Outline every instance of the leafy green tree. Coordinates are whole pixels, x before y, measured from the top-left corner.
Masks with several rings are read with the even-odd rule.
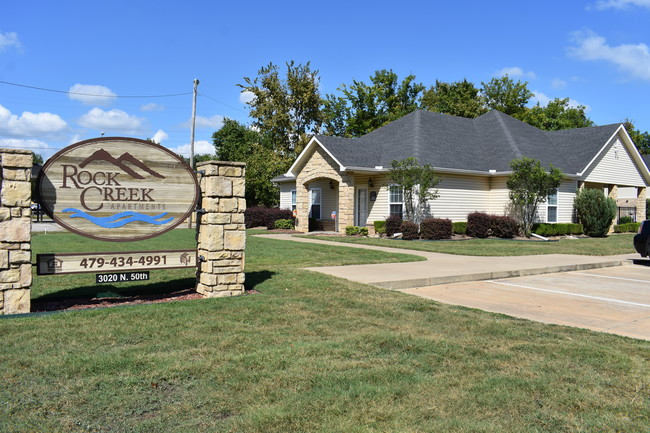
[[[593,126],[594,122],[587,117],[585,112],[586,107],[582,105],[575,107],[569,106],[569,98],[560,99],[556,98],[543,107],[538,102],[533,108],[526,110],[519,119],[525,122],[540,129],[549,131],[565,129],[579,128]]]
[[[564,176],[562,172],[551,164],[548,172],[543,168],[540,161],[532,158],[523,157],[520,159],[515,159],[511,161],[510,166],[513,172],[508,176],[506,184],[509,190],[509,197],[516,213],[523,232],[529,237],[530,235],[539,204],[546,202],[548,196],[555,194],[557,189],[560,185]]]
[[[611,198],[606,197],[601,189],[593,189],[585,188],[577,192],[574,202],[577,217],[579,221],[583,226],[585,234],[592,237],[603,237],[607,235],[614,218],[616,216],[617,206],[615,200]]]
[[[234,120],[225,119],[223,127],[212,135],[218,160],[246,162],[246,200],[249,207],[262,205],[270,207],[278,205],[279,197],[278,188],[270,181],[273,177],[286,171],[293,160],[275,151],[260,133]]]
[[[254,120],[253,124],[270,142],[274,151],[280,155],[293,158],[300,153],[309,140],[309,136],[319,132],[322,122],[322,114],[321,109],[322,101],[318,87],[319,85],[318,71],[311,69],[309,61],[304,65],[292,62],[286,62],[286,78],[281,77],[279,67],[271,63],[258,71],[258,76],[254,78],[244,77],[245,84],[237,84],[244,91],[251,92],[255,97],[247,103],[250,107],[250,115]]]
[[[394,182],[402,188],[404,204],[404,219],[419,224],[428,210],[428,201],[438,198],[438,190],[434,189],[438,185],[441,180],[434,172],[433,168],[428,164],[420,165],[417,158],[409,157],[400,161],[394,160],[391,164],[391,168],[388,174],[389,179]]]
[[[647,132],[642,132],[636,128],[632,120],[626,118],[623,124],[626,130],[635,144],[641,154],[650,154],[650,134],[646,131]]]
[[[421,97],[426,87],[420,83],[415,82],[415,75],[409,75],[400,82],[396,73],[391,70],[378,70],[370,79],[370,84],[354,80],[350,86],[343,84],[338,90],[343,94],[339,96],[331,94],[325,98],[323,110],[325,121],[325,134],[349,137],[358,137],[368,133],[419,108]]]
[[[518,80],[516,82],[507,75],[499,78],[494,78],[487,83],[482,82],[482,87],[481,92],[485,99],[487,108],[490,109],[496,109],[504,113],[514,117],[519,118],[527,111],[527,105],[534,94],[527,87],[527,82],[522,82]]]
[[[41,155],[37,153],[33,153],[33,163],[38,164],[43,164],[43,159],[42,155]]]
[[[469,118],[475,118],[486,112],[485,102],[479,90],[470,82],[465,79],[451,83],[442,82],[437,80],[435,86],[433,86],[424,93],[421,104],[423,109],[434,112]]]

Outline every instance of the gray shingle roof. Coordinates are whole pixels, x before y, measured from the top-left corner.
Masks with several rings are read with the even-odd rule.
[[[389,167],[392,161],[414,156],[422,163],[427,163],[438,168],[481,171],[508,171],[510,160],[524,156],[539,159],[546,167],[550,162],[567,174],[581,172],[618,128],[620,124],[549,132],[543,131],[496,110],[491,111],[474,119],[470,119],[418,110],[359,138],[351,139],[328,136],[317,136],[318,141],[325,146],[342,165],[347,166],[373,168],[377,166]]]

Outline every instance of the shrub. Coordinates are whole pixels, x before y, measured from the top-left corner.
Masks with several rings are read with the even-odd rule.
[[[389,216],[385,221],[385,232],[388,237],[392,237],[396,233],[400,232],[400,230],[402,223],[402,218],[395,216]]]
[[[384,220],[380,220],[378,221],[374,221],[374,225],[375,233],[378,234],[385,234],[386,232],[386,221]]]
[[[346,234],[346,235],[351,236],[359,235],[364,236],[368,236],[368,229],[365,227],[351,226],[347,226],[345,230]]]
[[[450,239],[452,235],[452,224],[451,220],[447,219],[437,219],[429,218],[422,221],[420,228],[421,237],[424,239],[434,240],[445,239]]]
[[[485,213],[481,212],[474,212],[467,215],[467,235],[472,237],[481,238],[487,238],[490,233],[491,223],[491,219],[489,215]]]
[[[491,215],[491,222],[490,229],[492,235],[501,238],[506,238],[508,239],[513,238],[518,235],[519,231],[518,225],[515,219],[509,216],[505,216]]]
[[[617,233],[628,233],[633,232],[631,233],[638,232],[638,231],[640,224],[641,223],[630,223],[615,225],[614,228],[614,232]]]
[[[401,225],[400,230],[402,233],[402,238],[406,240],[414,240],[419,238],[419,228],[417,224],[409,221],[403,221]]]
[[[592,237],[603,237],[607,235],[613,219],[615,217],[617,209],[616,202],[611,198],[607,198],[601,190],[593,189],[584,189],[579,191],[575,198],[574,203],[578,219],[583,225],[585,234]]]
[[[533,225],[532,232],[539,235],[544,236],[553,236],[576,235],[582,234],[583,230],[581,224],[560,223],[555,224],[537,223]]]
[[[294,220],[292,219],[279,219],[274,222],[274,228],[277,229],[284,229],[289,230],[294,229]]]
[[[633,222],[631,217],[629,216],[621,216],[619,220],[619,225],[621,225],[631,223]]]
[[[583,227],[582,224],[574,223],[572,224],[570,224],[570,234],[575,235],[580,235],[584,233]]]
[[[570,229],[569,224],[563,223],[557,223],[556,225],[555,223],[556,231],[557,235],[564,236],[570,234]]]
[[[453,232],[454,234],[465,235],[467,230],[467,222],[453,222],[452,225]]]
[[[273,230],[275,221],[282,219],[292,219],[292,211],[288,209],[270,208],[260,206],[256,207],[247,208],[244,213],[245,223],[245,228],[250,228],[263,226]]]

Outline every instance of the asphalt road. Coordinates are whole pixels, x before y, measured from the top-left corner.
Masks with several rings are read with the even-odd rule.
[[[637,260],[635,264],[607,268],[483,281],[449,284],[399,290],[445,303],[470,307],[543,322],[578,327],[643,339],[650,340],[650,260]]]

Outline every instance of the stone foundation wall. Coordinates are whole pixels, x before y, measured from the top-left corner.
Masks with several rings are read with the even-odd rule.
[[[197,271],[197,292],[207,297],[216,297],[240,295],[244,293],[244,254],[246,239],[244,219],[244,212],[246,208],[245,195],[245,163],[218,161],[209,161],[197,164],[197,171],[203,172],[200,183],[201,189],[201,207],[203,211],[198,214],[197,244],[199,259]]]
[[[33,162],[33,155],[31,151],[11,149],[0,149],[1,186],[0,191],[0,314],[9,314],[28,313],[30,309],[30,286],[32,282],[31,247],[31,173]]]

